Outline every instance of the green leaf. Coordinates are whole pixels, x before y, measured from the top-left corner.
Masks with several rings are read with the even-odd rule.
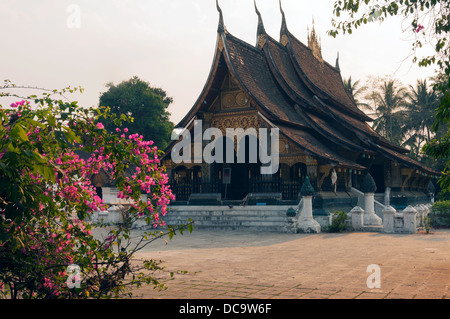
[[[69,114],[65,112],[64,112],[62,113],[61,114],[61,120],[65,121],[68,117]]]
[[[80,143],[82,142],[81,138],[75,134],[76,133],[71,130],[69,130],[65,132],[65,135],[69,143],[72,144],[75,140],[75,142]]]
[[[56,181],[55,176],[55,174],[52,168],[44,165],[38,165],[40,164],[36,165],[36,168],[39,173],[39,174],[43,176],[45,180],[54,182]]]
[[[16,139],[18,139],[23,142],[29,141],[26,131],[25,131],[20,123],[17,123],[13,128],[11,131],[11,136]]]
[[[26,156],[32,159],[34,158],[34,153],[30,150],[27,149],[23,151]]]
[[[193,221],[190,217],[189,219],[189,221],[188,230],[191,234],[193,230]]]

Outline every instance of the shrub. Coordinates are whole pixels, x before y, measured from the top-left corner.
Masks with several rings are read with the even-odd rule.
[[[450,225],[450,200],[446,200],[448,201],[441,201],[434,203],[431,209],[430,215],[432,226],[444,226],[449,227]]]
[[[296,212],[293,208],[289,208],[286,213],[286,216],[292,218],[296,216]]]
[[[450,191],[446,189],[442,189],[444,190],[441,190],[438,194],[436,199],[439,201],[446,201],[450,200]]]
[[[112,118],[119,127],[122,122],[133,121],[130,117],[113,114],[106,108],[84,108],[74,102],[52,99],[51,95],[61,96],[74,90],[69,88],[62,91],[44,91],[42,99],[32,95],[7,107],[0,106],[0,298],[20,299],[77,298],[116,298],[131,295],[132,288],[147,284],[157,288],[165,288],[154,273],[165,270],[160,261],[151,260],[136,260],[135,253],[164,234],[158,227],[166,226],[163,220],[170,202],[174,197],[168,184],[168,177],[160,159],[161,151],[137,134],[126,134],[126,130],[117,129],[115,134],[108,133],[97,118]],[[132,239],[129,228],[123,225],[109,230],[105,228],[105,238],[94,237],[89,217],[92,212],[108,209],[95,191],[91,178],[104,171],[114,182],[119,191],[118,197],[129,201],[128,219],[132,221],[144,219],[153,230],[143,233],[141,238]],[[9,95],[7,91],[16,87],[5,80],[5,85],[0,87],[0,97]],[[167,237],[173,236],[175,229],[167,225]]]
[[[332,221],[329,227],[328,228],[329,232],[339,232],[343,231],[347,229],[347,226],[346,221],[348,217],[346,212],[344,211],[335,211],[333,214]]]

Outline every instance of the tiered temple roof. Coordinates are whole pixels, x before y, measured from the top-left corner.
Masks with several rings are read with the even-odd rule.
[[[393,144],[373,130],[368,123],[373,120],[358,108],[351,94],[345,89],[337,58],[335,67],[323,60],[314,30],[310,35],[307,47],[290,32],[280,3],[282,22],[279,42],[266,33],[261,16],[255,5],[256,12],[258,16],[257,41],[256,45],[251,45],[230,34],[225,27],[222,12],[218,4],[219,18],[217,42],[213,65],[203,90],[195,104],[177,126],[181,128],[190,125],[195,117],[207,111],[216,97],[227,74],[231,74],[237,85],[250,99],[252,105],[270,124],[279,128],[281,135],[311,156],[333,166],[362,171],[366,169],[364,165],[358,164],[355,156],[347,156],[335,149],[348,150],[349,154],[380,155],[390,160],[429,175],[439,174],[406,156],[408,150]]]

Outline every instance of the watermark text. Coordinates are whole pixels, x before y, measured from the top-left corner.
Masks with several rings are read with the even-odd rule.
[[[235,163],[235,158],[237,163],[246,163],[248,156],[248,163],[257,163],[259,158],[261,165],[260,174],[273,174],[279,171],[279,128],[259,128],[258,131],[254,128],[249,128],[245,130],[241,128],[226,128],[225,137],[220,129],[216,128],[208,128],[203,132],[201,119],[194,121],[193,136],[188,129],[183,129],[172,133],[171,140],[180,140],[171,150],[172,161],[177,164],[182,163],[202,163],[203,161],[209,164],[214,163],[226,163],[230,164]],[[203,141],[211,141],[203,147]],[[234,143],[235,139],[237,141],[236,146],[236,157]]]

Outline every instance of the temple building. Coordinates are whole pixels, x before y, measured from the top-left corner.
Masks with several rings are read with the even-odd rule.
[[[173,205],[192,204],[194,199],[208,194],[222,204],[230,203],[251,205],[265,200],[280,203],[298,202],[302,186],[307,176],[315,192],[313,206],[318,210],[330,200],[348,202],[348,207],[353,207],[364,177],[369,173],[373,178],[380,201],[384,201],[387,192],[389,204],[402,206],[426,196],[428,183],[439,174],[408,157],[408,150],[393,144],[373,130],[369,124],[373,120],[358,108],[350,92],[345,89],[339,65],[339,57],[333,65],[323,59],[321,45],[313,25],[308,34],[307,45],[298,40],[288,29],[284,13],[280,5],[282,20],[279,41],[266,33],[261,16],[257,9],[258,21],[256,45],[248,44],[229,33],[225,26],[221,9],[217,6],[219,13],[216,48],[211,69],[203,89],[194,105],[177,126],[194,136],[195,122],[202,121],[202,134],[209,128],[218,128],[226,140],[226,128],[256,129],[278,129],[278,139],[279,169],[272,174],[261,174],[260,156],[255,156],[256,162],[248,159],[261,151],[260,147],[255,150],[250,148],[251,136],[245,136],[245,162],[237,161],[238,138],[232,142],[234,146],[234,161],[216,161],[211,163],[194,159],[192,150],[192,161],[174,162],[172,151],[182,139],[174,140],[165,152],[164,163],[168,170],[171,186],[176,198]],[[230,151],[224,147],[226,141],[214,140],[217,148],[223,147],[224,158]],[[212,141],[202,140],[202,148]],[[259,146],[261,136],[257,136]]]

